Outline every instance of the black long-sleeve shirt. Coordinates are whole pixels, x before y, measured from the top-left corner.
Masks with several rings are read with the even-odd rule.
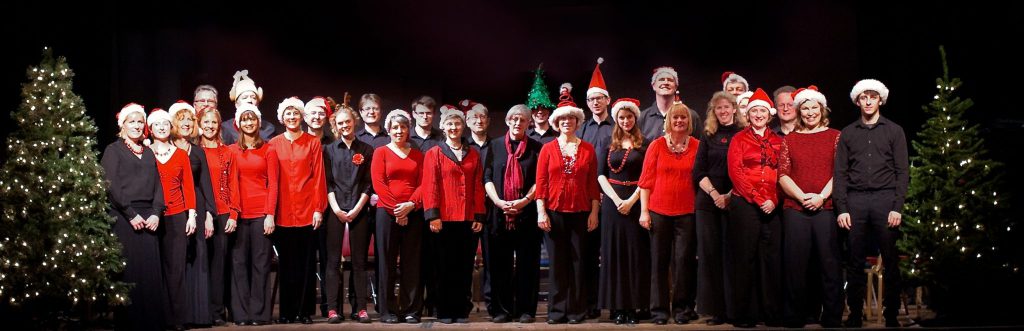
[[[390,136],[382,129],[375,135],[371,133],[364,128],[360,128],[356,133],[356,138],[361,141],[365,143],[370,145],[374,149],[384,146],[391,142]]]
[[[215,216],[217,215],[216,202],[212,187],[212,178],[209,171],[208,161],[202,147],[192,144],[191,143],[189,151],[189,157],[190,165],[193,175],[194,187],[196,198],[196,211],[198,216],[197,221],[201,222],[205,221],[205,217],[206,211]]]
[[[340,208],[347,211],[355,207],[359,200],[361,194],[372,195],[372,185],[370,171],[373,150],[372,146],[355,138],[350,146],[346,145],[341,138],[333,142],[324,146],[323,153],[324,168],[327,180],[327,191],[335,193],[335,198]]]
[[[526,136],[541,143],[542,145],[547,143],[557,138],[558,134],[554,127],[549,127],[549,129],[542,134],[535,130],[537,128],[532,128],[528,129]]]
[[[725,126],[719,126],[714,135],[704,137],[700,141],[693,169],[693,184],[695,188],[699,189],[699,184],[702,179],[707,177],[718,193],[725,194],[732,190],[732,183],[728,173],[727,159],[729,146],[734,135],[742,129],[735,122],[731,125]],[[697,194],[705,194],[701,190]],[[699,130],[703,131],[703,127]]]
[[[613,127],[615,125],[612,118],[608,115],[603,121],[599,122],[592,117],[582,123],[576,133],[578,137],[594,146],[597,146],[602,143],[608,138],[611,137]]]
[[[890,189],[895,190],[895,197],[890,211],[902,212],[904,202],[909,183],[909,163],[906,139],[903,128],[884,117],[880,117],[874,125],[866,125],[859,119],[842,130],[835,156],[833,191],[834,204],[840,214],[849,212],[847,197],[848,191],[870,191]]]
[[[155,157],[151,149],[144,148],[141,158],[135,156],[128,148],[120,138],[105,148],[101,161],[104,170],[105,178],[109,183],[107,196],[111,206],[112,211],[129,221],[138,215],[145,218],[151,215],[145,214],[140,215],[140,209],[152,210],[153,215],[161,216],[166,208],[164,201],[162,186],[157,169]]]

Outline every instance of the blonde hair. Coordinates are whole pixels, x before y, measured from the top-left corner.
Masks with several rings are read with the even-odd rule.
[[[735,122],[740,129],[747,125],[745,117],[740,114],[737,101],[736,96],[724,91],[716,91],[708,103],[707,113],[704,122],[704,132],[705,136],[713,136],[717,131],[720,124],[714,111],[716,103],[722,99],[728,100],[733,107],[735,112],[733,116]]]
[[[667,134],[671,132],[671,126],[672,128],[671,119],[675,113],[680,112],[684,113],[688,119],[688,123],[687,134],[692,134],[694,126],[693,119],[691,115],[690,110],[685,104],[681,103],[675,103],[669,110],[665,115],[665,119],[663,127],[664,132]]]
[[[202,122],[202,118],[206,117],[209,114],[214,114],[217,125],[215,125],[216,133],[213,140],[222,145],[223,141],[221,134],[221,128],[220,124],[222,120],[219,110],[215,109],[208,109],[201,112],[197,119],[198,124]],[[201,143],[204,136],[198,135],[196,139],[197,144]]]
[[[331,131],[335,138],[342,138],[340,132],[339,128],[337,127],[336,120],[339,114],[344,113],[348,114],[353,121],[353,126],[355,126],[358,117],[353,109],[347,105],[342,104],[338,105],[338,109],[330,115],[328,120],[330,125]]]
[[[191,110],[185,109],[180,109],[172,115],[171,128],[172,126],[171,135],[171,139],[176,139],[183,138],[189,141],[194,143],[199,131],[198,124],[199,122],[195,115]],[[192,116],[192,129],[191,133],[187,136],[180,136],[178,132],[179,132],[179,122],[187,117],[185,116]]]

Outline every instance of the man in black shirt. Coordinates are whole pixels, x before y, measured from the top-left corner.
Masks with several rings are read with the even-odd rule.
[[[437,106],[436,102],[432,97],[424,95],[414,100],[411,105],[410,110],[415,120],[416,124],[410,135],[410,140],[413,144],[413,146],[425,153],[431,148],[444,141],[444,136],[442,132],[433,126],[433,120],[436,114]]]
[[[849,96],[860,107],[861,115],[859,119],[842,130],[835,157],[834,178],[834,204],[837,210],[839,226],[849,230],[850,259],[847,266],[848,293],[847,302],[851,312],[846,323],[846,327],[860,327],[862,323],[862,311],[864,304],[866,275],[863,270],[868,247],[867,242],[869,237],[873,237],[880,249],[886,283],[884,297],[886,326],[900,327],[897,317],[900,301],[901,282],[896,243],[901,222],[901,212],[909,183],[909,165],[906,141],[903,128],[880,115],[879,107],[886,103],[889,92],[885,85],[876,80],[867,79],[857,83]]]

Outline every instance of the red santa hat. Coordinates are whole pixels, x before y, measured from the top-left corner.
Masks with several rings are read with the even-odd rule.
[[[777,111],[774,107],[774,104],[765,91],[758,87],[754,92],[750,100],[745,109],[749,112],[749,110],[755,107],[764,107],[768,109],[771,115],[775,115]]]
[[[304,105],[303,110],[304,114],[306,114],[319,108],[323,110],[326,114],[326,118],[330,118],[333,112],[333,111],[327,104],[327,99],[321,96],[315,96],[308,102]]]
[[[194,115],[196,115],[196,111],[194,107],[189,103],[183,100],[179,100],[173,104],[169,108],[168,113],[172,115],[176,115],[179,111],[184,110],[189,110]]]
[[[135,103],[127,103],[116,115],[117,119],[118,127],[122,127],[124,123],[128,116],[132,113],[139,113],[143,115],[143,120],[146,121],[146,113],[144,107]]]
[[[866,91],[874,91],[880,94],[881,100],[881,105],[886,103],[889,92],[888,88],[880,81],[873,79],[865,79],[856,83],[850,93],[851,100],[856,104],[858,98],[860,94]]]
[[[548,121],[553,126],[557,126],[557,121],[560,117],[569,116],[577,117],[578,124],[583,122],[585,118],[583,110],[576,105],[570,94],[572,87],[568,82],[561,85],[560,90],[559,102],[556,109],[550,114]]]
[[[283,115],[286,109],[290,108],[294,108],[301,111],[304,111],[305,105],[302,100],[295,96],[293,96],[286,99],[279,104],[277,111],[277,118],[280,123],[283,123]]]
[[[728,84],[730,83],[737,82],[742,83],[747,90],[749,90],[749,84],[745,78],[731,71],[727,71],[722,74],[721,78],[723,87],[723,91],[725,91]]]
[[[588,97],[594,93],[599,93],[604,95],[608,98],[610,96],[607,89],[603,76],[600,70],[600,66],[605,60],[601,57],[597,58],[597,63],[593,72],[591,80],[586,95]]]
[[[248,70],[235,71],[237,72],[233,75],[233,81],[231,90],[229,92],[229,98],[233,103],[243,92],[251,91],[255,93],[257,98],[257,102],[261,102],[263,98],[263,91],[261,87],[257,87],[252,79],[248,77]]]
[[[639,100],[632,98],[618,98],[613,104],[611,111],[611,115],[613,120],[617,119],[617,114],[619,110],[624,109],[632,112],[637,119],[641,118],[640,117],[640,110],[639,106],[640,104]]]
[[[651,79],[651,84],[654,84],[660,76],[670,76],[676,81],[677,85],[679,81],[678,79],[678,75],[675,69],[671,67],[666,66],[662,66],[654,69]]]
[[[248,111],[252,111],[256,115],[258,122],[262,120],[262,115],[259,109],[254,105],[245,103],[236,108],[234,118],[234,122],[236,129],[240,126],[240,118],[244,113]]]
[[[468,99],[463,99],[465,100],[460,101],[459,105],[461,109],[467,116],[471,113],[481,113],[486,116],[488,114],[488,110],[485,105],[476,102]]]
[[[827,102],[826,98],[823,94],[819,92],[817,86],[811,85],[806,88],[801,88],[791,93],[792,98],[794,107],[799,107],[803,103],[807,101],[815,101],[819,103],[823,108],[827,106]]]

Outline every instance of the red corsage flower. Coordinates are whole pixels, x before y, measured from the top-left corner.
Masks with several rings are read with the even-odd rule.
[[[363,163],[365,160],[364,156],[361,154],[355,154],[352,156],[352,160],[353,164],[358,165],[356,166],[363,164]]]

